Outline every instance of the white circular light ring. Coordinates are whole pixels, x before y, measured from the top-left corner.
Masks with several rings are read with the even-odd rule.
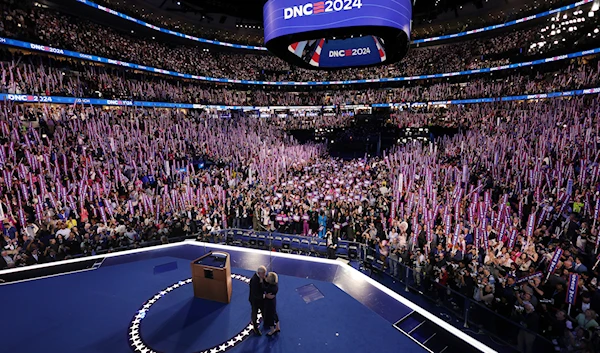
[[[128,341],[130,346],[134,352],[147,353],[160,353],[160,351],[155,350],[148,346],[141,337],[140,328],[141,323],[150,309],[156,302],[167,294],[178,288],[191,283],[193,279],[189,278],[178,282],[164,289],[145,302],[142,307],[138,310],[130,323],[128,330]],[[210,348],[199,351],[196,353],[217,353],[224,352],[236,346],[250,336],[254,325],[250,322],[244,329],[234,336],[220,344]],[[237,274],[231,274],[232,279],[239,280],[249,285],[250,278]],[[262,314],[258,312],[257,319],[257,323],[261,323]]]

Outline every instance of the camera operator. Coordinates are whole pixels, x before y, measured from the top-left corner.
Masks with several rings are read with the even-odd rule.
[[[414,270],[413,275],[415,284],[418,288],[421,284],[422,271],[426,261],[425,256],[421,250],[417,249],[416,253],[411,257],[413,259],[414,263]]]
[[[398,268],[398,263],[400,260],[400,246],[399,239],[396,235],[396,237],[392,237],[390,244],[389,257],[390,272],[394,278],[398,278],[399,271]]]
[[[528,281],[528,286],[532,291],[532,295],[538,299],[538,301],[543,298],[544,298],[544,291],[541,287],[541,285],[542,281],[540,277],[534,277]]]
[[[494,287],[488,284],[486,285],[482,283],[478,283],[477,288],[475,291],[474,299],[477,301],[482,302],[487,306],[490,308],[494,300]]]
[[[535,310],[533,305],[529,303],[525,303],[523,306],[524,310],[522,312],[520,316],[520,325],[529,330],[522,329],[520,330],[517,338],[518,344],[518,348],[521,353],[532,353],[533,346],[537,333],[539,329],[539,317]]]
[[[431,290],[432,286],[432,280],[435,276],[433,262],[432,263],[433,256],[425,256],[425,263],[422,270],[423,280],[423,287],[428,290]]]
[[[516,295],[517,302],[519,306],[524,307],[525,304],[529,303],[536,307],[538,303],[538,301],[536,297],[532,296],[531,292],[531,288],[529,288],[525,283],[521,288],[515,287],[516,289],[521,291]]]
[[[516,280],[513,278],[515,277],[505,276],[499,278],[496,285],[495,294],[496,302],[494,306],[497,312],[501,315],[508,318],[513,312],[517,294],[514,289]]]
[[[460,269],[457,273],[457,283],[460,289],[461,294],[467,297],[471,297],[474,293],[475,289],[476,281],[473,275],[468,267]]]
[[[550,320],[546,332],[546,336],[552,340],[555,345],[558,344],[558,340],[562,339],[565,335],[567,327],[567,316],[565,311],[559,310]]]
[[[329,259],[334,259],[336,258],[336,254],[338,243],[338,238],[333,235],[331,231],[328,231],[326,234],[327,255],[328,260]]]
[[[446,300],[447,292],[447,288],[449,278],[449,274],[446,266],[442,266],[437,272],[437,277],[435,281],[437,285],[438,297],[438,301],[442,302]]]

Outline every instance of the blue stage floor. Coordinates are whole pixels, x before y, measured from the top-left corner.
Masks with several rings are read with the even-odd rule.
[[[203,248],[186,246],[107,259],[100,269],[0,286],[0,301],[4,304],[0,329],[4,337],[2,352],[123,353],[132,352],[128,340],[128,328],[133,317],[145,302],[159,292],[177,282],[190,278],[190,260],[203,254]],[[412,311],[395,300],[359,286],[352,286],[352,281],[337,271],[327,271],[334,265],[301,263],[296,260],[259,255],[241,258],[234,255],[232,250],[232,272],[250,277],[259,264],[271,264],[272,269],[280,273],[280,290],[278,296],[278,308],[282,332],[275,338],[251,336],[227,351],[232,353],[249,352],[382,352],[401,351],[422,352],[426,351],[391,325]],[[247,299],[249,287],[243,282],[234,280],[232,303],[224,305],[193,298],[192,285],[184,285],[170,292],[154,304],[140,324],[140,334],[145,343],[157,351],[167,353],[183,353],[200,352],[228,341],[249,324],[250,309]],[[296,289],[312,283],[324,297],[307,303]]]

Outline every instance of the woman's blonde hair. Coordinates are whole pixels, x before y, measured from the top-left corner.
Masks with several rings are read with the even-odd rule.
[[[278,275],[274,272],[269,272],[266,278],[266,281],[271,284],[277,284],[278,282]]]

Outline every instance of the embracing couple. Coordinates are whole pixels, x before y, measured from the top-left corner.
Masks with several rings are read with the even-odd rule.
[[[264,327],[268,327],[270,331],[267,333],[268,337],[280,332],[279,321],[276,308],[276,297],[278,290],[278,275],[274,272],[267,273],[266,267],[260,266],[257,271],[250,280],[250,292],[249,299],[252,309],[251,317],[255,335],[261,335],[257,322],[258,311],[261,311],[264,321]]]

